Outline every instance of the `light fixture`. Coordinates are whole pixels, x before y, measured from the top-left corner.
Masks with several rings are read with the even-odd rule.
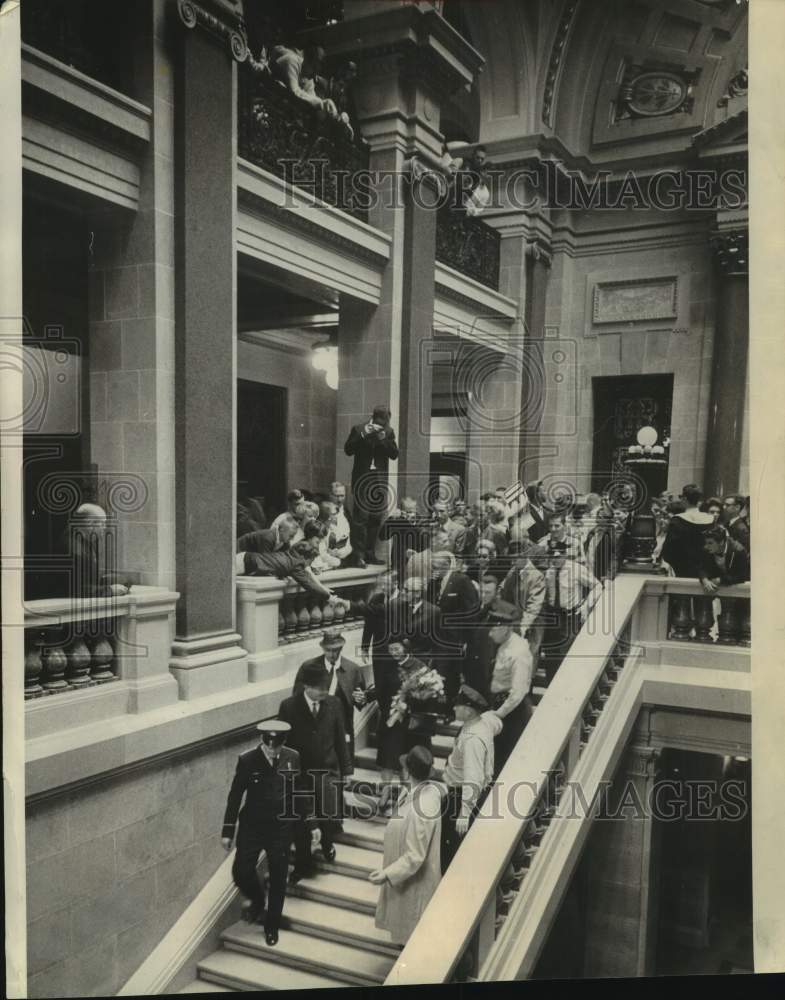
[[[320,343],[313,348],[311,358],[313,366],[315,370],[324,372],[326,385],[333,390],[337,390],[339,382],[338,363],[338,346],[332,343]]]

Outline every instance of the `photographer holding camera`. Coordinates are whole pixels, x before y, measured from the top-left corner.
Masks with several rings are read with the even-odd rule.
[[[354,508],[353,519],[356,535],[352,543],[355,552],[363,553],[366,563],[379,563],[374,552],[380,525],[387,508],[387,487],[389,462],[398,458],[398,449],[394,431],[390,425],[390,411],[385,404],[374,408],[371,419],[366,423],[353,426],[344,447],[345,454],[354,458],[351,481]]]

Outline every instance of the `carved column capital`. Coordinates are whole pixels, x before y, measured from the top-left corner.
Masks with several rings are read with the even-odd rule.
[[[199,26],[218,37],[228,40],[230,52],[233,59],[242,64],[248,57],[249,51],[245,25],[243,0],[202,0],[198,3],[193,0],[177,0],[177,11],[181,21],[189,30]]]
[[[748,230],[745,228],[737,230],[713,233],[710,238],[710,244],[715,255],[718,267],[723,274],[748,274],[748,258],[749,254],[748,235]]]
[[[552,267],[553,255],[551,247],[547,244],[540,240],[531,241],[527,246],[527,255],[531,257],[534,261],[540,263],[545,267],[549,269]]]
[[[655,747],[639,745],[632,745],[627,748],[625,759],[625,772],[629,777],[653,778],[656,773],[659,759],[662,751]]]

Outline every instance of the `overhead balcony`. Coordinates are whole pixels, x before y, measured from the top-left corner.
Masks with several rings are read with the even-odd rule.
[[[293,95],[271,77],[242,67],[239,74],[238,91],[238,155],[290,184],[307,191],[318,200],[363,221],[367,219],[368,183],[363,187],[361,178],[368,176],[369,161],[368,150],[359,139],[352,139],[344,126],[330,119],[322,119],[310,106]]]
[[[436,241],[436,260],[497,292],[499,285],[500,253],[501,237],[497,231],[479,218],[470,216],[447,205],[440,209],[437,222]]]

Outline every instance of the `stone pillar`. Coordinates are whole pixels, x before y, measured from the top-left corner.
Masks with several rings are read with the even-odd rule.
[[[354,60],[360,68],[355,94],[359,125],[371,148],[370,169],[378,174],[375,186],[378,197],[369,214],[369,223],[392,237],[392,251],[383,282],[380,304],[375,309],[343,297],[340,310],[337,466],[339,478],[348,479],[352,462],[343,455],[343,446],[351,425],[367,419],[374,404],[388,402],[400,445],[400,458],[391,467],[390,484],[401,494],[421,495],[429,477],[432,374],[428,359],[433,320],[436,199],[435,175],[429,172],[441,155],[439,108],[444,96],[471,82],[483,59],[430,7],[346,3],[345,22],[305,35],[325,46],[330,55]]]
[[[589,888],[584,976],[588,978],[638,977],[652,974],[656,943],[657,909],[656,865],[657,861],[656,825],[651,814],[650,798],[655,779],[659,750],[644,746],[629,747],[609,795],[608,811],[619,818],[597,820],[587,850]]]
[[[552,448],[546,448],[542,423],[544,418],[549,366],[545,356],[545,319],[546,297],[552,259],[549,249],[542,242],[536,241],[527,245],[525,315],[527,334],[525,357],[525,371],[522,395],[522,408],[526,417],[522,420],[520,462],[522,479],[526,483],[537,480],[540,476],[540,460],[543,455],[552,453]]]
[[[179,7],[185,26],[179,25],[178,105],[180,112],[176,125],[176,190],[175,453],[177,512],[176,559],[179,602],[171,667],[180,685],[181,698],[196,697],[247,682],[247,658],[235,629],[235,586],[236,342],[236,66],[232,55],[242,55],[242,41],[236,33],[237,22],[202,21],[199,6]]]
[[[21,666],[24,661],[23,598],[24,575],[21,568],[24,549],[23,492],[24,365],[23,361],[22,232],[23,179],[22,174],[21,14],[19,5],[9,4],[3,8],[0,35],[0,125],[4,144],[3,182],[0,186],[0,217],[3,221],[3,238],[0,242],[0,300],[4,304],[0,323],[0,351],[2,355],[0,402],[0,426],[4,435],[0,452],[0,495],[2,499],[1,548],[3,554],[2,575],[2,645],[4,662],[8,657],[8,668],[2,672],[5,884],[5,940],[7,996],[27,996],[26,844],[25,835],[25,745],[24,678]]]
[[[90,380],[90,418],[91,458],[99,479],[99,501],[112,496],[125,501],[117,513],[119,569],[143,583],[175,589],[174,529],[174,91],[172,53],[166,39],[166,0],[156,0],[138,9],[138,41],[134,44],[135,74],[140,99],[154,111],[152,140],[141,166],[139,210],[130,217],[113,210],[92,214],[89,262]]]
[[[749,333],[748,235],[746,229],[716,235],[712,242],[717,256],[716,289],[717,308],[703,489],[707,495],[723,496],[739,490],[744,437],[747,432],[744,419]]]

